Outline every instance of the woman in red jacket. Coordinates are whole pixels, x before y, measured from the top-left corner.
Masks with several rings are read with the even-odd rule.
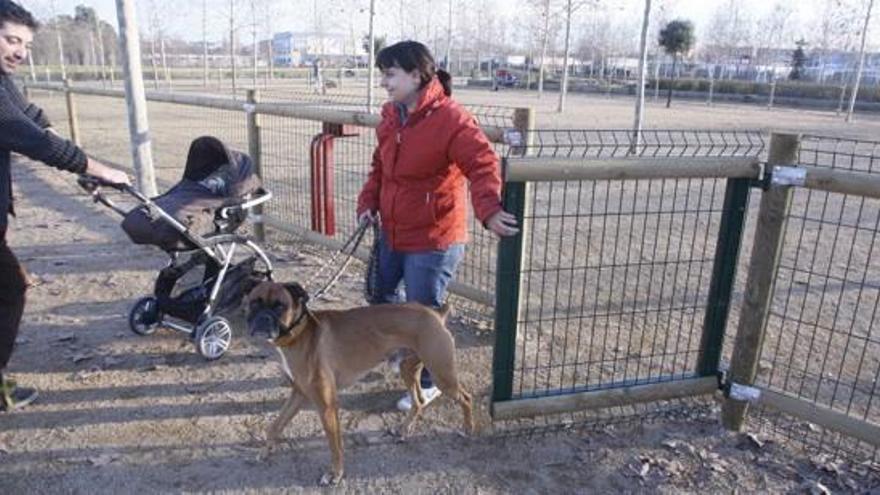
[[[381,84],[391,99],[382,107],[382,120],[376,131],[378,141],[368,179],[359,196],[357,213],[361,221],[381,221],[377,277],[373,304],[402,302],[399,290],[402,281],[405,288],[405,300],[436,307],[442,306],[447,287],[464,252],[464,244],[467,240],[467,180],[471,187],[471,199],[475,215],[490,230],[502,237],[518,233],[515,216],[502,210],[500,195],[502,183],[497,155],[471,115],[451,98],[451,75],[436,67],[433,57],[425,46],[415,41],[404,41],[385,48],[377,56],[376,65],[382,72]],[[429,402],[440,394],[426,370],[421,376],[425,402]],[[408,395],[398,402],[398,409],[407,410],[412,406]]]

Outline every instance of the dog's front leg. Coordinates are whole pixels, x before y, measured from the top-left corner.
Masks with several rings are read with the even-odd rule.
[[[290,394],[284,403],[278,417],[275,419],[267,429],[266,436],[266,444],[260,456],[264,459],[268,457],[274,447],[277,443],[278,439],[286,426],[299,411],[306,401],[306,397],[294,386],[291,390]]]
[[[321,477],[319,481],[319,486],[337,485],[344,475],[343,445],[339,419],[336,389],[335,383],[326,380],[319,387],[318,396],[319,408],[322,422],[332,455],[332,470]]]

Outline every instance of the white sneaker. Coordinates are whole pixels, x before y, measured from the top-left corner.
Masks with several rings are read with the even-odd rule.
[[[443,394],[441,390],[435,386],[422,389],[422,396],[425,406]],[[412,407],[412,396],[408,393],[397,402],[398,411],[406,412],[410,411]]]

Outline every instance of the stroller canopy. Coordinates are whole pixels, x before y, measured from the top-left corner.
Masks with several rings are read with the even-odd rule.
[[[221,227],[214,221],[218,210],[222,207],[240,203],[261,189],[261,182],[248,155],[228,148],[217,138],[206,136],[194,139],[190,147],[183,177],[180,182],[163,194],[153,199],[155,206],[174,218],[186,228],[186,233],[152,213],[146,205],[139,206],[127,213],[122,224],[123,229],[135,243],[156,245],[167,251],[192,249],[196,246],[193,236],[201,237],[221,231]],[[233,232],[241,223],[225,221],[222,233]]]
[[[255,175],[254,164],[248,155],[231,149],[218,139],[211,136],[202,136],[194,140],[190,146],[185,167],[184,178],[196,182],[202,181],[213,175],[221,178],[226,185],[227,197],[239,197],[253,193],[261,186],[259,178]]]

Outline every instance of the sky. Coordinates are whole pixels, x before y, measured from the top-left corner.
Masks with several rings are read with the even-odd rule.
[[[311,30],[314,23],[314,11],[316,7],[322,11],[321,21],[327,28],[346,35],[351,31],[367,32],[369,0],[253,0],[260,18],[258,30],[265,34],[269,32]],[[138,8],[142,34],[148,31],[148,20],[150,9],[163,12],[162,5],[167,5],[162,29],[172,36],[193,40],[202,39],[202,2],[198,0],[183,2],[176,0],[134,0]],[[656,20],[661,14],[659,9],[664,9],[668,18],[682,17],[692,20],[696,26],[698,41],[702,39],[716,11],[727,2],[723,0],[653,0],[653,15]],[[72,13],[76,5],[84,4],[95,8],[101,18],[117,25],[115,0],[19,0],[41,18],[46,18],[53,7],[57,12]],[[376,0],[376,34],[388,33],[393,40],[399,31],[399,0]],[[228,0],[206,0],[210,10],[208,26],[208,39],[218,39],[228,31]],[[800,32],[808,38],[811,33],[810,26],[820,14],[825,0],[798,0],[787,4],[796,6],[795,13]],[[633,19],[637,25],[644,7],[644,0],[598,0],[614,15],[621,19]],[[431,22],[446,27],[446,1],[442,0],[402,0],[411,6],[418,6],[426,19],[420,25]],[[741,0],[746,11],[754,18],[766,16],[778,0]],[[495,5],[495,11],[508,18],[515,18],[523,0],[482,0]],[[248,19],[245,39],[249,39],[251,28],[251,0],[236,0],[242,17]],[[880,49],[880,24],[869,31],[869,48]],[[479,2],[471,0],[453,0],[473,5]],[[271,10],[271,21],[266,13]]]

